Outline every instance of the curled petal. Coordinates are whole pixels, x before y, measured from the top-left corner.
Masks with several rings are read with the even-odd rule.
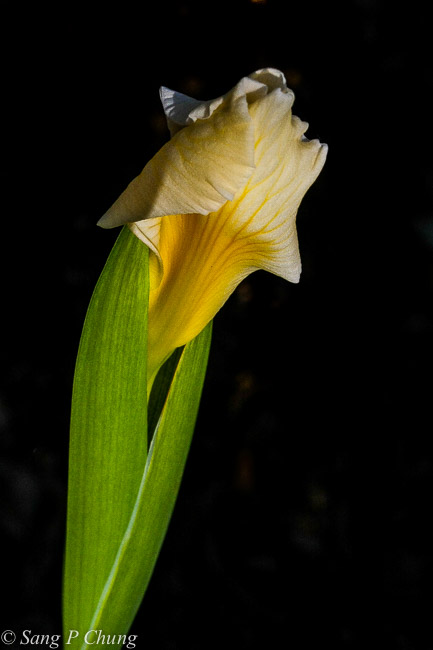
[[[160,96],[170,132],[172,136],[179,130],[199,120],[209,119],[221,104],[241,98],[245,98],[248,104],[265,96],[269,90],[278,87],[287,89],[284,76],[280,71],[268,68],[256,72],[248,77],[242,78],[236,86],[227,94],[212,100],[201,101],[164,87],[160,88]]]
[[[199,119],[188,128],[179,130],[170,141],[165,144],[146,166],[138,177],[134,179],[97,224],[103,227],[109,228],[133,222],[174,214],[207,214],[217,210],[228,200],[232,199],[237,191],[244,186],[254,169],[254,132],[245,95],[232,98],[217,108],[209,119]]]
[[[225,98],[221,97],[216,99],[202,102],[176,91],[163,87],[160,90],[160,96],[170,132],[172,136],[185,126],[193,123],[198,119],[208,119],[223,102]]]
[[[249,109],[253,120],[255,132],[255,161],[256,167],[247,184],[235,197],[232,203],[223,207],[222,213],[229,209],[231,213],[227,225],[232,232],[234,245],[245,253],[245,262],[252,271],[258,268],[266,270],[293,282],[299,282],[301,266],[295,222],[297,210],[303,197],[320,172],[326,159],[327,147],[316,140],[307,140],[304,135],[309,125],[290,113],[294,97],[277,87],[262,100],[253,104]]]

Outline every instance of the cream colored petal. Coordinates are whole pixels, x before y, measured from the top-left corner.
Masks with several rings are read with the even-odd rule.
[[[292,282],[299,282],[301,266],[295,222],[297,210],[303,197],[322,169],[328,149],[317,140],[308,141],[303,135],[309,126],[291,114],[292,95],[277,87],[263,99],[248,107],[254,123],[256,137],[255,158],[256,168],[244,189],[237,194],[232,202],[225,205],[220,212],[221,218],[226,218],[227,228],[231,230],[234,246],[245,259],[245,263],[253,270],[259,268],[269,271]]]
[[[166,117],[171,136],[184,127],[195,122],[198,119],[208,119],[213,113],[224,101],[223,97],[207,101],[200,101],[178,92],[164,87],[160,88],[160,97]]]
[[[207,214],[217,210],[228,200],[232,199],[236,192],[244,186],[254,169],[254,131],[245,95],[237,98],[232,98],[217,108],[208,120],[198,120],[186,129],[180,130],[149,162],[138,177],[134,179],[113,205],[97,223],[105,229],[133,222],[174,214]]]
[[[165,87],[160,88],[160,96],[170,132],[172,136],[184,127],[194,123],[198,120],[204,120],[209,119],[221,104],[244,97],[249,104],[266,95],[269,89],[273,89],[277,85],[286,87],[284,75],[280,72],[272,69],[266,69],[257,71],[248,77],[242,78],[234,88],[223,96],[207,101],[201,101]],[[270,85],[268,88],[267,81]]]
[[[327,147],[316,140],[308,141],[304,135],[308,125],[292,115],[293,93],[287,91],[281,77],[275,76],[275,88],[264,97],[248,106],[255,130],[255,169],[247,184],[217,211],[206,215],[171,215],[159,220],[158,250],[164,269],[161,282],[153,282],[150,296],[149,325],[149,369],[153,374],[172,349],[189,341],[212,319],[242,279],[255,270],[264,269],[293,282],[298,282],[301,268],[296,229],[296,213],[302,198],[319,173],[325,161]],[[134,224],[142,230],[142,236],[150,236],[149,221]]]
[[[249,79],[255,80],[262,84],[266,85],[269,92],[279,87],[283,92],[291,94],[292,98],[294,98],[293,91],[287,88],[286,80],[284,74],[280,71],[276,69],[272,68],[263,68],[249,75]]]
[[[152,287],[157,287],[162,279],[164,267],[160,252],[160,241],[161,223],[162,217],[149,219],[137,222],[133,222],[128,224],[131,231],[150,249],[151,253],[149,257],[149,266],[150,282]]]
[[[154,284],[150,294],[149,323],[149,367],[153,373],[174,347],[181,346],[196,336],[215,315],[239,283],[248,275],[258,269],[264,269],[293,282],[298,282],[301,268],[296,229],[296,213],[302,198],[319,173],[325,161],[327,148],[316,140],[308,141],[303,137],[308,125],[291,114],[292,95],[278,87],[261,100],[252,104],[249,109],[254,123],[256,140],[255,153],[256,168],[246,186],[216,212],[208,215],[172,215],[160,220],[159,252],[165,268],[161,284]]]

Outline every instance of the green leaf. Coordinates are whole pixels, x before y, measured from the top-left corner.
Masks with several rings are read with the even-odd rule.
[[[71,419],[67,526],[63,598],[64,630],[74,629],[84,633],[88,630],[114,563],[133,511],[147,456],[147,318],[148,296],[148,249],[125,226],[118,237],[94,291],[87,313],[80,342],[74,379]]]
[[[115,245],[94,291],[83,329],[75,372],[71,424],[69,485],[63,604],[65,642],[71,629],[78,632],[69,645],[83,649],[98,642],[95,630],[110,636],[110,647],[120,647],[142,600],[164,539],[177,496],[193,432],[205,375],[211,338],[211,324],[181,351],[177,349],[158,375],[152,391],[149,421],[154,435],[147,455],[147,353],[148,249],[124,227]]]
[[[100,630],[106,635],[123,635],[127,633],[144,595],[162,545],[176,500],[193,433],[205,376],[211,339],[211,323],[199,335],[184,348],[178,364],[153,437],[133,512],[99,604],[89,629]],[[122,645],[122,639],[116,646]]]

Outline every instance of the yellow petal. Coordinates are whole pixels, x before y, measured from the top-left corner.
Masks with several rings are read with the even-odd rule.
[[[149,304],[149,377],[153,376],[166,357],[175,349],[195,337],[212,318],[233,291],[240,280],[248,274],[243,267],[242,262],[234,252],[231,246],[231,237],[227,236],[218,219],[219,212],[206,215],[172,215],[160,219],[160,243],[159,251],[164,267],[161,283],[154,285],[155,276],[151,275],[151,288]]]

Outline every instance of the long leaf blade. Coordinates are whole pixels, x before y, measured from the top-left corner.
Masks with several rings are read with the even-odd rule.
[[[178,492],[193,433],[205,376],[211,339],[211,323],[192,341],[185,347],[178,364],[152,442],[133,513],[93,620],[89,629],[99,630],[105,635],[110,634],[113,641],[120,636],[118,647],[122,645],[121,636],[127,633],[143,598],[167,530]]]
[[[147,317],[148,295],[148,249],[125,227],[121,232],[105,265],[90,302],[80,342],[74,379],[71,419],[67,530],[63,597],[64,629],[84,633],[88,630],[133,511],[147,456]]]

